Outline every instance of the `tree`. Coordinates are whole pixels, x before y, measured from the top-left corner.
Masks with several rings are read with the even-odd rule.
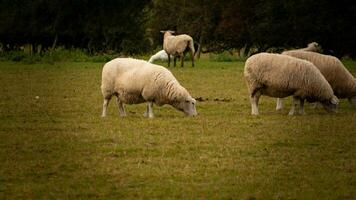
[[[149,0],[136,1],[122,0],[61,0],[54,0],[50,1],[42,0],[2,0],[0,4],[0,42],[7,45],[12,49],[18,46],[28,43],[33,44],[40,44],[46,48],[50,48],[59,45],[69,48],[87,48],[91,52],[97,52],[111,50],[129,54],[145,51],[149,46],[146,34],[146,22],[147,12],[146,7],[150,4]]]

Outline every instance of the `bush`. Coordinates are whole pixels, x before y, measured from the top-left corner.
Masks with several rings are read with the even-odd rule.
[[[60,47],[55,49],[46,51],[43,55],[42,57],[42,61],[44,62],[48,62],[53,63],[53,62],[70,61],[78,62],[87,61],[89,60],[89,56],[88,55],[85,51],[78,49],[66,49],[62,47]]]
[[[0,61],[7,61],[22,62],[28,64],[39,63],[43,62],[44,63],[48,63],[52,64],[58,62],[101,62],[99,63],[107,62],[115,58],[120,57],[127,57],[131,54],[120,54],[116,52],[112,51],[108,51],[104,53],[99,53],[92,55],[87,51],[82,49],[66,49],[63,47],[59,47],[57,48],[43,51],[39,54],[29,54],[22,51],[18,51],[0,52]],[[136,55],[132,56],[138,59],[148,60],[150,56],[162,49],[157,47],[156,51],[151,51],[151,53],[145,54]],[[191,60],[189,53],[187,53],[184,60]]]
[[[21,61],[25,58],[26,58],[27,55],[22,51],[13,51],[9,52],[2,52],[0,58],[0,60],[5,61],[14,61],[16,62]]]
[[[96,56],[92,56],[90,59],[90,61],[95,62],[107,62],[113,59],[114,58],[116,57],[113,55],[95,55]]]
[[[50,63],[71,61],[72,62],[83,62],[87,61],[92,62],[106,62],[118,56],[111,52],[111,54],[99,54],[91,56],[87,51],[79,49],[66,49],[62,47],[58,47],[58,48],[45,51],[40,54],[35,54],[31,55],[21,51],[0,52],[0,61],[8,61],[23,62],[29,64],[41,62]]]
[[[232,53],[225,51],[224,52],[217,54],[213,53],[209,54],[209,58],[211,61],[222,62],[227,62],[240,61],[246,59],[244,58],[239,57],[236,53]]]

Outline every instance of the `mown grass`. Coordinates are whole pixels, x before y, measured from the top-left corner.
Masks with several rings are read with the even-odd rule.
[[[197,103],[198,117],[190,118],[168,106],[154,107],[155,119],[147,119],[143,117],[145,104],[127,106],[128,117],[119,118],[115,101],[110,102],[108,117],[104,119],[100,118],[102,102],[100,88],[102,63],[84,63],[26,64],[7,62],[0,62],[0,199],[219,199],[353,199],[356,195],[356,162],[355,158],[356,132],[356,108],[349,108],[346,101],[342,100],[338,113],[333,115],[327,114],[322,110],[312,110],[308,104],[305,116],[287,116],[288,110],[275,111],[275,100],[267,97],[261,97],[260,116],[251,116],[247,91],[243,77],[243,62],[212,62],[208,60],[200,60],[195,68],[190,68],[190,62],[186,62],[186,67],[170,68],[176,77],[190,92],[196,99],[200,97],[205,100]],[[352,73],[356,75],[356,62],[345,62]]]

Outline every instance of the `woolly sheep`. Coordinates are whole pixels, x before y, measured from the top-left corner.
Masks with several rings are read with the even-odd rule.
[[[184,55],[186,50],[189,50],[192,61],[192,65],[194,68],[194,56],[195,52],[193,38],[188,35],[185,34],[174,36],[171,34],[175,31],[171,31],[167,30],[169,31],[161,31],[161,33],[164,33],[163,45],[163,49],[165,50],[168,55],[173,55],[174,57],[174,66],[176,66],[176,60],[177,56],[179,56],[181,61],[181,67],[183,67],[184,63]],[[168,68],[170,65],[170,57],[168,57]]]
[[[106,116],[107,109],[110,99],[114,94],[117,98],[120,116],[126,116],[124,108],[124,104],[136,104],[146,102],[148,102],[145,117],[153,118],[154,117],[152,109],[154,103],[159,106],[166,104],[170,104],[175,108],[185,113],[186,115],[193,116],[197,115],[196,109],[195,107],[196,101],[188,92],[185,88],[181,86],[170,71],[161,66],[152,64],[146,61],[129,58],[117,58],[105,64],[102,71],[102,83],[101,88],[104,99],[102,117]]]
[[[250,94],[250,98],[253,115],[259,115],[258,104],[260,95],[283,98],[292,95],[293,97],[293,103],[289,115],[295,115],[295,109],[298,99],[300,102],[300,113],[304,114],[304,100],[311,102],[318,101],[322,103],[327,111],[335,111],[338,101],[337,97],[333,94],[332,88],[317,68],[311,63],[307,61],[280,54],[260,53],[261,54],[256,54],[247,59],[245,65],[244,74]]]
[[[296,49],[297,50],[303,51],[316,52],[320,51],[320,45],[316,42],[312,42],[308,44],[306,48]]]
[[[165,61],[168,60],[168,56],[166,52],[164,51],[166,50],[162,50],[158,52],[152,56],[150,58],[148,62],[152,63],[157,60]],[[173,57],[171,56],[170,56],[171,58]]]
[[[320,45],[316,42],[312,42],[308,44],[306,48],[296,49],[291,51],[299,51],[316,52],[320,52],[321,50],[321,49]],[[283,104],[283,100],[279,98],[277,98],[276,110],[279,110],[283,108],[284,106]]]
[[[320,54],[320,53],[311,52],[289,51],[284,51],[283,54],[306,60],[312,62],[320,71],[331,86],[335,94],[339,98],[347,98],[351,104],[355,105],[356,99],[356,79],[345,67],[339,59],[333,56]]]

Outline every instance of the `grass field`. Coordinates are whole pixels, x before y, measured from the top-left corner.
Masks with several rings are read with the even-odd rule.
[[[275,99],[262,96],[260,104],[260,116],[251,116],[247,90],[243,77],[243,62],[212,62],[207,59],[198,61],[196,68],[190,68],[190,62],[186,62],[186,67],[170,68],[178,80],[193,96],[205,100],[197,103],[198,117],[190,118],[169,106],[154,107],[155,119],[144,119],[145,104],[126,106],[128,117],[119,118],[115,101],[110,102],[107,118],[101,119],[102,99],[100,88],[102,63],[86,63],[24,64],[5,62],[0,62],[0,199],[247,199],[355,199],[356,192],[356,108],[349,108],[347,100],[342,100],[337,114],[328,114],[323,110],[314,110],[307,103],[305,116],[287,116],[289,105],[282,111],[275,111]],[[356,76],[356,62],[348,61],[345,66]]]

